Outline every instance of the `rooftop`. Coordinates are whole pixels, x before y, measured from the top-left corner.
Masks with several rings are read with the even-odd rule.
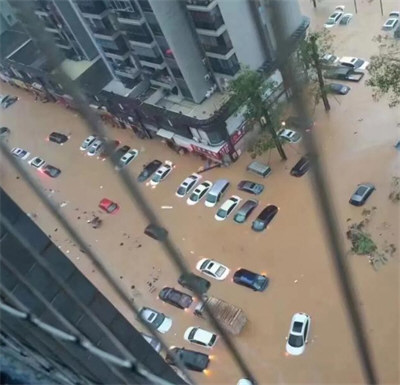
[[[94,62],[96,62],[98,58],[93,59],[95,60],[89,61],[85,60],[77,61],[66,59],[62,62],[60,66],[65,73],[72,79],[70,80],[75,80],[79,78],[84,72],[92,66]]]

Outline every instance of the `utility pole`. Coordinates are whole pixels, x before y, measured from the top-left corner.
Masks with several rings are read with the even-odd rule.
[[[318,53],[318,48],[316,42],[316,37],[314,36],[310,36],[310,40],[312,53],[312,57],[317,73],[319,85],[321,91],[321,95],[324,105],[325,110],[327,113],[330,109],[330,104],[327,95],[324,80],[322,73],[319,56]]]
[[[272,137],[282,160],[287,160],[287,157],[285,153],[281,143],[279,137],[276,132],[274,127],[273,124],[272,120],[268,111],[265,111],[265,115],[260,118],[260,123],[264,129],[267,128],[271,134]]]
[[[354,0],[354,6],[356,15],[358,12],[357,4],[357,0]]]
[[[380,5],[381,13],[382,17],[384,14],[382,0],[380,0]]]
[[[312,0],[313,6],[315,9],[317,7],[316,0]]]

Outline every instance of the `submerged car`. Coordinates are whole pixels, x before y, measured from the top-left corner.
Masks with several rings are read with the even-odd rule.
[[[66,142],[68,141],[68,136],[64,134],[56,132],[52,132],[49,136],[47,140],[61,145]]]
[[[104,160],[114,153],[120,143],[118,140],[111,140],[107,142],[104,142],[104,146],[103,146],[101,151],[98,157],[98,159]]]
[[[284,129],[280,131],[279,132],[278,134],[280,138],[285,140],[289,142],[290,143],[298,143],[301,139],[301,135],[297,132],[293,130],[289,129]]]
[[[201,179],[201,175],[194,173],[193,173],[182,182],[178,188],[175,194],[178,197],[183,197],[190,192],[199,180]]]
[[[93,143],[89,148],[87,152],[88,156],[94,156],[98,154],[103,150],[105,143],[106,142],[102,139],[96,139]]]
[[[51,165],[47,164],[41,170],[43,173],[51,177],[51,178],[55,178],[59,176],[61,174],[61,170]]]
[[[329,92],[340,95],[345,95],[349,92],[351,88],[348,86],[338,83],[331,83],[327,85],[327,88]]]
[[[339,59],[340,64],[343,66],[348,67],[354,70],[362,71],[366,70],[369,64],[369,62],[365,61],[365,60],[354,57],[343,57]]]
[[[304,175],[309,169],[310,167],[310,163],[309,159],[305,157],[301,157],[299,161],[294,165],[290,172],[291,175],[296,177],[300,177]]]
[[[258,195],[262,193],[264,189],[264,186],[261,184],[246,180],[244,180],[240,182],[239,181],[238,188],[241,191],[243,191],[251,194]]]
[[[263,209],[256,219],[253,221],[252,225],[252,229],[255,231],[259,232],[265,230],[269,224],[278,212],[278,207],[274,205],[268,205],[267,207]]]
[[[227,267],[213,260],[205,258],[203,258],[197,263],[196,268],[199,271],[218,280],[224,280],[228,275],[230,271]]]
[[[87,137],[82,143],[80,147],[81,152],[82,151],[85,151],[93,144],[96,139],[96,137],[91,135],[92,136]]]
[[[4,138],[10,134],[10,129],[7,127],[0,127],[0,138]]]
[[[169,175],[172,170],[174,166],[172,162],[168,161],[165,161],[163,165],[158,168],[150,181],[150,185],[155,186],[159,184],[162,181]]]
[[[196,187],[195,189],[188,198],[187,200],[187,204],[190,205],[194,205],[198,203],[207,193],[213,185],[211,181],[205,181]]]
[[[13,104],[17,101],[18,101],[18,97],[13,96],[9,95],[4,95],[6,96],[2,96],[0,101],[0,105],[5,109],[12,105]]]
[[[120,159],[118,163],[118,169],[120,169],[126,166],[132,162],[134,160],[135,160],[139,153],[139,151],[135,149],[132,149],[125,153]]]
[[[11,150],[11,154],[20,159],[25,160],[30,156],[30,152],[27,151],[22,149],[23,148],[14,148]]]
[[[193,343],[198,344],[205,347],[210,348],[214,346],[217,340],[217,335],[204,329],[197,327],[190,327],[185,331],[184,335],[184,339],[189,342]]]
[[[292,320],[290,325],[289,334],[287,338],[286,349],[287,353],[291,355],[301,355],[305,350],[305,345],[307,344],[310,331],[311,322],[311,318],[308,314],[302,313],[297,313],[293,315]]]
[[[110,214],[116,214],[119,210],[119,205],[116,203],[106,198],[104,198],[100,201],[99,206],[100,208],[106,212]]]
[[[338,24],[338,23],[343,15],[343,11],[339,9],[336,10],[331,14],[324,25],[325,28],[331,28]]]
[[[224,202],[218,210],[215,215],[215,219],[218,221],[222,221],[226,219],[233,211],[237,206],[241,200],[241,198],[237,196],[231,196],[229,199]]]
[[[164,314],[155,310],[151,308],[145,307],[143,307],[140,311],[140,317],[146,322],[153,326],[154,329],[163,334],[169,331],[172,325],[172,320]]]
[[[187,273],[189,274],[183,274],[179,277],[178,282],[181,286],[190,290],[194,292],[197,292],[201,294],[205,294],[209,289],[211,285],[209,281],[204,278],[192,273]]]
[[[332,54],[325,54],[321,57],[320,62],[323,68],[329,68],[337,66],[339,63],[339,57]]]
[[[234,221],[237,223],[244,223],[258,205],[258,201],[254,199],[249,199],[239,208],[234,217]]]
[[[161,351],[162,347],[161,342],[156,338],[152,336],[148,335],[144,333],[141,333],[142,337],[159,353]]]
[[[364,72],[355,71],[350,68],[344,67],[338,67],[338,68],[330,70],[325,72],[324,77],[327,79],[341,80],[345,80],[354,82],[358,82],[365,76]]]
[[[339,24],[342,25],[348,25],[352,19],[353,18],[353,14],[351,13],[345,13],[342,17]]]
[[[45,162],[42,158],[38,157],[34,157],[27,163],[34,167],[38,169],[40,169],[45,163]]]
[[[370,183],[365,183],[359,185],[356,190],[351,197],[349,203],[355,206],[360,206],[364,204],[375,189],[374,185]]]
[[[391,13],[390,11],[389,17],[385,22],[382,27],[382,29],[386,31],[390,31],[394,29],[399,23],[400,16],[400,12],[396,11],[392,11]]]
[[[161,290],[159,294],[159,298],[163,301],[181,309],[185,309],[190,307],[193,302],[193,298],[189,295],[185,293],[179,291],[173,288],[167,287],[166,287]]]
[[[200,372],[204,370],[208,367],[210,360],[208,355],[203,353],[183,348],[171,347],[167,353],[165,360],[169,365],[176,365],[175,357],[177,357],[187,369]]]
[[[235,272],[233,278],[233,282],[239,285],[247,287],[255,291],[263,291],[268,287],[269,279],[264,275],[252,272],[246,269],[241,268]]]
[[[138,183],[139,182],[143,182],[145,181],[153,175],[156,170],[161,166],[162,162],[158,160],[154,160],[143,166],[143,170],[142,171],[137,178]]]

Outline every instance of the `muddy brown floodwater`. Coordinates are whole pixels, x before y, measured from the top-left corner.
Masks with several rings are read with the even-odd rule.
[[[141,155],[128,167],[133,176],[137,175],[144,163],[155,158],[174,161],[176,167],[170,176],[155,189],[141,186],[143,192],[178,244],[187,263],[193,271],[198,260],[205,256],[223,263],[231,269],[231,275],[223,282],[212,281],[210,293],[243,308],[248,316],[249,322],[242,334],[233,339],[260,383],[303,383],[313,384],[364,383],[331,261],[317,203],[317,197],[313,194],[310,175],[297,179],[290,176],[288,172],[304,151],[300,145],[286,145],[289,161],[282,163],[275,152],[260,158],[271,163],[273,173],[263,182],[267,188],[259,198],[261,207],[271,203],[279,206],[280,211],[266,232],[258,234],[251,231],[250,224],[238,225],[230,219],[221,223],[214,220],[215,209],[210,209],[201,204],[191,207],[174,195],[177,186],[190,173],[204,164],[194,156],[178,156],[158,141],[141,141],[130,132],[109,128],[110,135],[139,150]],[[0,115],[0,124],[11,128],[9,147],[19,146],[61,168],[62,175],[53,181],[32,170],[52,200],[64,204],[61,210],[83,235],[115,276],[121,281],[137,304],[150,306],[162,311],[173,319],[173,328],[164,336],[169,345],[190,347],[183,339],[183,333],[191,324],[209,328],[205,322],[194,317],[192,312],[179,310],[156,299],[158,292],[164,286],[177,286],[178,272],[164,254],[157,242],[142,235],[146,222],[108,163],[84,156],[79,150],[80,143],[89,133],[79,117],[57,105],[36,103],[30,95],[2,84],[0,92],[17,94],[22,99]],[[400,175],[400,155],[393,146],[399,137],[400,109],[389,109],[384,99],[378,103],[372,102],[370,92],[363,83],[351,85],[350,95],[331,99],[332,109],[328,115],[317,107],[315,134],[329,180],[331,193],[346,249],[351,248],[344,235],[349,224],[363,219],[362,208],[350,207],[348,200],[356,185],[365,181],[373,182],[377,188],[365,208],[376,207],[367,229],[380,248],[392,243],[398,248],[400,205],[389,201],[391,178]],[[397,250],[385,265],[375,272],[365,256],[348,255],[348,259],[358,293],[359,307],[363,315],[380,381],[389,384],[399,384],[399,255]],[[1,185],[27,213],[36,214],[35,219],[40,226],[79,268],[123,313],[136,328],[142,329],[132,314],[121,302],[85,256],[32,194],[8,163],[2,160]],[[334,29],[336,53],[340,55],[357,55],[366,59],[376,51],[371,40],[383,22],[377,0],[370,3],[358,1],[359,13],[348,27]],[[235,384],[241,375],[220,340],[211,352],[213,358],[207,373],[193,375],[200,384]],[[297,357],[286,357],[285,341],[291,317],[294,312],[307,312],[312,318],[310,341],[304,355]],[[230,168],[213,169],[202,177],[214,181],[220,177],[228,178],[232,184],[227,194],[237,194],[243,199],[251,198],[234,187],[243,178],[261,181],[244,170],[250,158],[245,154]],[[241,266],[270,276],[270,287],[263,293],[256,293],[231,283],[232,273]],[[321,25],[336,3],[321,1],[317,12],[304,0],[304,12],[312,17],[316,25]],[[117,201],[122,208],[116,216],[101,214],[96,205],[104,196]],[[53,131],[72,134],[70,140],[61,147],[45,141],[46,136]],[[104,222],[101,228],[93,229],[86,221],[98,214]],[[394,9],[397,1],[385,1],[385,7]],[[345,1],[350,10],[353,2]],[[200,347],[190,346],[197,350],[206,351]],[[160,206],[173,206],[165,210]]]

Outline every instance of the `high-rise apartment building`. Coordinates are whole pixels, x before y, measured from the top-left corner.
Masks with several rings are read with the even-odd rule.
[[[198,152],[214,159],[227,159],[237,156],[237,150],[241,149],[240,140],[245,132],[243,118],[233,116],[227,105],[229,98],[226,93],[229,81],[235,77],[244,66],[254,70],[261,70],[278,82],[278,87],[270,98],[278,98],[285,94],[280,73],[275,62],[275,40],[269,16],[269,2],[273,0],[35,0],[35,13],[43,22],[47,31],[53,35],[55,43],[65,54],[68,61],[64,67],[72,74],[84,69],[88,72],[85,77],[85,90],[95,106],[108,113],[118,124],[131,128],[140,135],[148,137],[161,136],[175,148]],[[302,38],[308,26],[308,19],[302,16],[297,0],[281,1],[282,9],[285,14],[287,39],[296,42]],[[102,77],[88,75],[94,63],[104,72]],[[7,72],[13,60],[8,58],[1,68]],[[53,88],[43,80],[44,87],[53,95]],[[99,93],[89,94],[86,89],[100,89]],[[96,88],[90,83],[95,80],[100,81]],[[59,91],[55,98],[65,97]],[[73,64],[83,62],[86,66]],[[19,64],[14,59],[14,67]]]

